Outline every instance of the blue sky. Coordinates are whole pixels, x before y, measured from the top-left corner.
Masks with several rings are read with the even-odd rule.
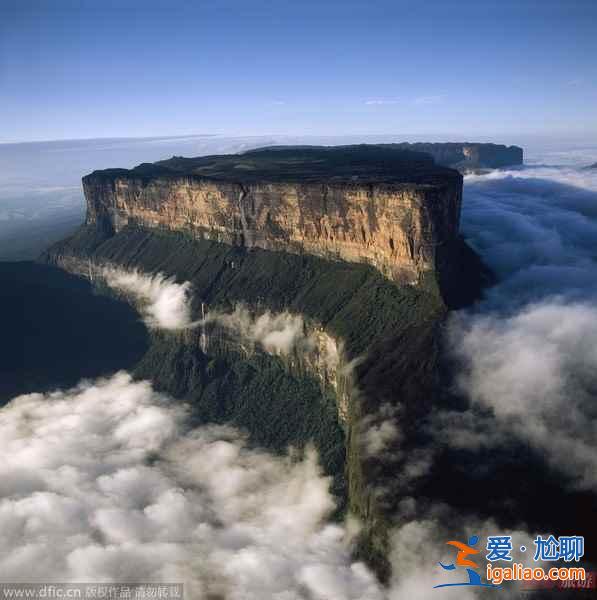
[[[111,0],[1,0],[0,5],[0,141],[218,133],[230,135],[286,134],[445,134],[456,136],[533,133],[597,135],[597,2],[593,0],[441,1],[217,0],[195,2]]]

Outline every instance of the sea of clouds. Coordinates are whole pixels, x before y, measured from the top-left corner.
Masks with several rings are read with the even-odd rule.
[[[4,581],[113,582],[184,582],[186,598],[226,598],[230,600],[410,600],[427,597],[432,585],[445,581],[435,560],[448,532],[440,523],[451,521],[439,508],[428,519],[409,522],[393,534],[392,557],[396,576],[389,588],[382,587],[365,564],[352,560],[351,547],[358,524],[329,522],[335,504],[327,477],[322,474],[315,451],[280,456],[249,448],[240,432],[226,426],[189,427],[187,407],[153,390],[150,382],[134,380],[124,371],[107,378],[85,383],[69,390],[19,396],[0,410],[0,451],[4,459],[0,465],[0,526],[4,542],[0,550],[0,572]],[[492,523],[470,523],[476,534],[495,531]],[[474,592],[447,591],[445,598],[475,598]]]
[[[19,397],[3,408],[0,423],[0,453],[5,457],[0,468],[0,525],[4,542],[0,551],[0,572],[6,581],[184,581],[190,598],[223,597],[232,599],[295,598],[380,598],[380,588],[366,567],[351,560],[349,550],[350,533],[344,526],[326,521],[334,508],[328,479],[321,474],[315,453],[309,450],[304,458],[280,457],[248,448],[239,432],[225,427],[188,428],[186,408],[155,392],[148,381],[135,382],[124,372],[110,378],[82,384],[76,388],[47,395],[34,394]]]
[[[466,177],[462,230],[465,235],[498,276],[499,283],[488,292],[485,301],[453,317],[449,336],[451,349],[463,367],[458,380],[459,389],[468,396],[473,406],[489,409],[491,417],[478,420],[472,415],[438,415],[453,446],[498,445],[506,435],[514,434],[527,441],[545,456],[552,466],[567,476],[576,488],[597,490],[597,406],[594,401],[597,390],[597,171],[584,168],[588,161],[582,154],[576,165],[550,166],[541,161],[535,166]]]

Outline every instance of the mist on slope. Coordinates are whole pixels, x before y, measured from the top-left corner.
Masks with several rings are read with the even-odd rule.
[[[237,305],[232,313],[223,313],[219,311],[211,312],[203,319],[203,324],[216,323],[230,330],[236,335],[253,344],[260,344],[266,352],[283,355],[287,355],[295,350],[305,352],[311,351],[316,343],[306,334],[304,321],[301,315],[286,312],[275,314],[269,310],[255,317],[245,306]]]
[[[168,277],[161,273],[147,274],[135,269],[129,270],[117,267],[108,266],[100,269],[99,273],[109,287],[131,299],[142,315],[146,324],[150,328],[158,328],[168,330],[176,330],[188,328],[195,325],[191,320],[191,286],[190,282],[177,283],[173,277]]]
[[[188,280],[181,283],[161,272],[146,273],[138,269],[127,269],[112,265],[99,267],[90,265],[92,276],[101,278],[107,286],[130,301],[141,314],[146,325],[152,329],[177,330],[201,327],[205,345],[214,328],[222,328],[230,333],[251,351],[257,346],[268,354],[287,356],[293,354],[310,356],[327,368],[334,370],[341,366],[343,346],[315,325],[309,329],[302,315],[285,311],[275,313],[269,310],[257,313],[240,303],[227,313],[219,309],[212,310],[206,305],[202,305],[205,314],[196,319],[192,319],[192,284]],[[345,366],[347,376],[354,366],[353,361]]]

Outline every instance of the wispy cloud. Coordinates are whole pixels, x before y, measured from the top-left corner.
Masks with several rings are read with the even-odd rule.
[[[443,101],[445,96],[443,95],[430,95],[426,96],[420,96],[414,99],[414,103],[420,105],[424,105],[437,104]]]
[[[186,328],[192,326],[190,318],[190,303],[191,283],[185,282],[180,284],[160,273],[152,274],[146,274],[136,270],[126,270],[118,268],[106,267],[102,273],[108,286],[134,299],[145,319],[146,323],[149,327],[174,330]]]
[[[372,98],[365,100],[365,105],[392,105],[396,104],[400,102],[400,98]]]

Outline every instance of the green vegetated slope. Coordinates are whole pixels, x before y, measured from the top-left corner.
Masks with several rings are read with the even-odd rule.
[[[334,398],[331,394],[324,394],[315,379],[296,375],[288,371],[279,358],[261,353],[248,356],[232,351],[215,355],[204,355],[200,348],[199,332],[173,333],[153,332],[151,348],[136,367],[134,376],[151,380],[157,388],[191,404],[193,424],[221,423],[234,425],[249,434],[249,443],[276,451],[286,451],[290,445],[299,450],[311,443],[317,448],[322,466],[327,474],[333,477],[332,490],[337,498],[340,512],[345,508],[346,488],[344,473],[345,444],[343,431],[338,421]]]
[[[51,247],[50,256],[73,255],[112,262],[127,268],[137,268],[153,273],[160,271],[175,276],[178,281],[191,281],[194,301],[208,303],[210,307],[231,308],[238,302],[275,311],[286,310],[302,314],[322,324],[328,332],[345,340],[348,354],[354,357],[371,350],[371,346],[383,338],[436,319],[446,309],[430,285],[430,291],[406,286],[400,287],[387,280],[371,266],[342,262],[331,262],[308,255],[294,255],[257,249],[247,250],[210,241],[193,239],[185,234],[128,227],[119,234],[106,239],[92,227],[83,227],[74,236]]]
[[[290,373],[278,358],[257,353],[251,357],[202,355],[196,331],[177,334],[153,333],[151,348],[138,365],[136,375],[152,379],[157,387],[191,403],[197,422],[230,422],[248,431],[254,442],[274,450],[313,442],[319,450],[324,470],[334,477],[334,492],[365,520],[365,533],[360,549],[362,556],[375,564],[382,575],[387,573],[386,514],[377,507],[371,489],[372,480],[384,474],[380,466],[362,456],[358,425],[366,414],[374,414],[384,404],[401,405],[401,430],[415,432],[418,415],[428,412],[436,392],[438,356],[437,331],[447,311],[432,281],[427,288],[400,287],[386,279],[370,266],[327,261],[311,256],[241,249],[176,233],[130,227],[105,240],[93,227],[83,227],[72,237],[52,247],[46,259],[59,262],[59,257],[75,255],[154,273],[159,271],[192,282],[195,310],[205,301],[210,309],[230,310],[240,301],[258,310],[291,311],[322,325],[328,333],[343,341],[349,359],[360,358],[355,369],[359,401],[351,402],[348,427],[344,429],[338,421],[333,395],[323,393],[315,379]]]

